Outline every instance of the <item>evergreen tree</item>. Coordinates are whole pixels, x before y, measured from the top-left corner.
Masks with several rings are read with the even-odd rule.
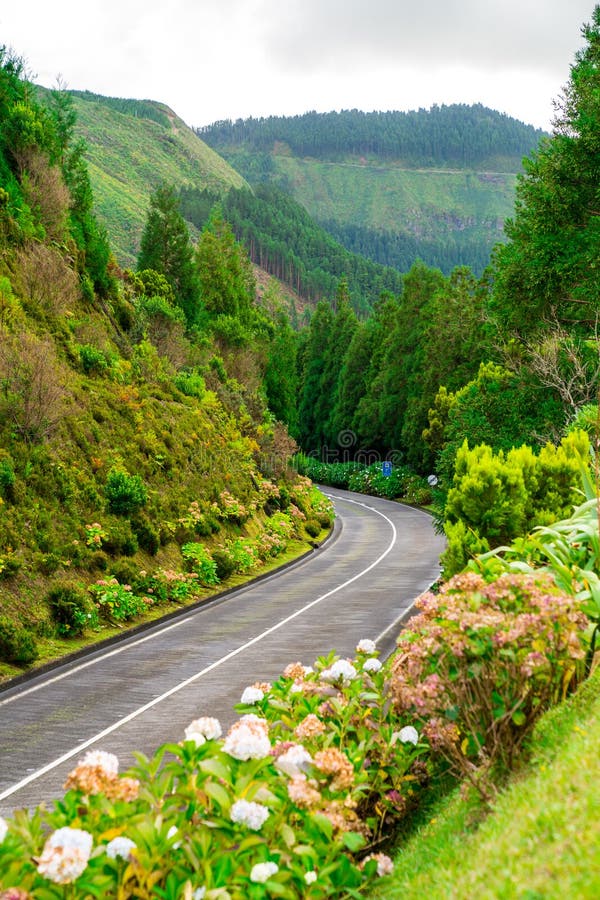
[[[307,452],[320,450],[324,442],[323,402],[320,400],[327,355],[330,344],[333,322],[333,313],[329,304],[325,301],[320,301],[316,307],[309,325],[305,348],[301,358],[302,366],[299,379],[301,387],[298,410],[297,438],[302,448]],[[328,397],[322,398],[327,403]]]
[[[203,306],[211,316],[223,315],[247,322],[253,305],[256,289],[256,283],[250,261],[243,247],[237,242],[230,226],[224,219],[221,208],[217,205],[213,210],[207,223],[200,236],[196,250],[196,263]]]
[[[422,434],[428,423],[428,412],[441,385],[452,391],[456,391],[476,376],[480,363],[492,358],[491,333],[487,314],[488,288],[486,280],[478,280],[467,267],[459,267],[453,271],[449,279],[440,286],[428,304],[420,340],[422,348],[416,359],[412,374],[413,382],[419,388],[409,392],[402,429],[401,440],[409,463],[421,471],[429,471],[435,462],[425,441]]]
[[[316,399],[316,416],[322,424],[324,442],[331,448],[350,449],[355,442],[355,438],[343,426],[338,430],[335,413],[339,398],[340,377],[345,357],[358,323],[355,315],[351,307],[347,281],[343,278],[338,286],[336,298],[336,308],[324,361],[323,371],[319,393]]]
[[[179,210],[179,202],[175,190],[170,186],[162,185],[150,196],[150,205],[146,223],[143,233],[137,263],[137,271],[152,269],[165,276],[172,288],[177,305],[183,310],[189,328],[199,319],[199,286],[194,264],[193,251],[188,230]]]
[[[497,249],[494,265],[495,284],[492,306],[506,336],[515,331],[522,335],[557,325],[585,331],[595,327],[600,309],[600,286],[597,269],[600,252],[600,220],[598,206],[598,185],[600,181],[600,6],[595,6],[591,23],[581,29],[587,44],[577,54],[562,100],[558,102],[553,137],[541,142],[538,152],[524,162],[525,172],[518,180],[515,216],[504,225],[509,242]]]
[[[297,420],[297,404],[298,382],[297,358],[299,342],[299,334],[292,327],[288,316],[283,307],[280,289],[276,281],[271,279],[262,297],[262,304],[274,326],[272,335],[267,343],[264,379],[264,389],[269,408],[277,420],[287,425],[289,430],[293,433]]]

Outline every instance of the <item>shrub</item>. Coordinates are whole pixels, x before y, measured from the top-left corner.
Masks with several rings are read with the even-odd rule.
[[[83,372],[87,375],[104,375],[109,367],[109,363],[105,354],[98,348],[91,345],[84,345],[79,348],[79,354],[80,362]]]
[[[160,534],[158,530],[150,520],[146,518],[137,518],[132,520],[132,528],[140,547],[152,556],[156,555],[160,547]]]
[[[317,519],[312,518],[307,520],[304,527],[308,535],[314,538],[318,537],[321,532],[321,525]]]
[[[582,472],[585,468],[589,450],[588,438],[582,431],[565,436],[558,447],[548,444],[537,454],[526,445],[504,452],[495,452],[485,444],[470,449],[466,440],[456,455],[456,466],[452,486],[448,492],[445,507],[445,529],[449,542],[448,550],[442,556],[444,578],[452,576],[473,548],[479,553],[491,547],[498,547],[531,530],[534,526],[547,524],[568,515],[577,501]],[[461,535],[465,536],[466,543],[460,548]]]
[[[57,631],[60,635],[71,636],[81,635],[86,628],[94,628],[98,626],[98,616],[95,608],[86,593],[78,584],[64,583],[56,586],[49,591],[46,597],[46,601],[50,609],[52,618],[57,627]]]
[[[110,575],[122,585],[127,584],[134,585],[139,576],[139,567],[129,559],[124,559],[113,562],[110,567]]]
[[[200,583],[206,586],[212,586],[219,583],[216,568],[216,564],[208,551],[203,544],[196,542],[190,542],[182,546],[182,555],[191,569],[198,577]]]
[[[108,557],[106,553],[102,551],[94,551],[90,557],[88,565],[89,569],[93,571],[106,571],[108,564]]]
[[[125,521],[121,523],[112,525],[103,543],[105,551],[114,556],[120,555],[129,556],[133,556],[139,548],[137,537],[133,533],[129,522]]]
[[[219,581],[226,581],[236,570],[236,564],[230,552],[224,547],[214,549],[211,554],[216,566],[216,574]]]
[[[147,501],[147,491],[141,478],[137,475],[130,475],[122,470],[113,468],[108,472],[105,488],[105,495],[108,501],[109,510],[118,515],[129,515],[145,505]]]
[[[14,554],[8,554],[0,557],[0,579],[7,579],[12,577],[20,571],[23,562]]]
[[[0,496],[9,501],[14,501],[15,497],[14,489],[16,480],[12,458],[8,456],[0,456]]]
[[[187,396],[202,399],[206,392],[206,385],[203,377],[198,372],[193,372],[181,371],[175,376],[174,383],[177,389]]]
[[[9,663],[26,666],[35,661],[39,655],[35,639],[31,633],[5,616],[0,616],[0,658]]]
[[[391,689],[397,713],[418,719],[433,749],[440,752],[462,777],[472,781],[488,801],[492,794],[492,778],[509,770],[521,746],[541,712],[560,699],[583,672],[584,647],[583,635],[588,623],[575,598],[560,591],[553,580],[542,572],[536,575],[505,574],[488,584],[481,575],[469,571],[456,576],[440,588],[439,594],[425,593],[415,603],[422,612],[411,620],[409,628],[402,633],[392,669]]]
[[[137,596],[132,590],[131,586],[127,584],[122,585],[114,578],[101,580],[90,586],[89,590],[94,599],[100,615],[106,620],[117,622],[126,621],[146,611],[146,604],[142,597]]]

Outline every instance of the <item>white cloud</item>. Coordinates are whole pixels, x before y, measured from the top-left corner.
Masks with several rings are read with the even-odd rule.
[[[150,98],[167,103],[192,126],[220,119],[345,108],[378,109],[408,109],[455,102],[480,102],[533,124],[549,127],[553,102],[568,79],[576,48],[582,45],[581,26],[592,17],[593,4],[587,0],[433,0],[290,0],[105,0],[89,0],[84,4],[71,0],[31,0],[26,4],[7,4],[0,14],[0,40],[24,56],[40,83],[52,86],[60,73],[68,86],[116,96]]]

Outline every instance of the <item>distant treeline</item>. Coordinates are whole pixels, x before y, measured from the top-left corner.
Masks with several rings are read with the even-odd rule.
[[[224,217],[231,226],[238,240],[244,244],[252,261],[288,285],[307,300],[316,301],[322,298],[335,296],[340,279],[345,277],[353,308],[360,314],[367,313],[383,293],[388,292],[398,295],[402,290],[402,275],[393,268],[381,265],[346,249],[317,224],[299,203],[273,185],[258,185],[253,192],[247,189],[232,189],[221,202]],[[188,186],[180,190],[181,211],[184,218],[200,229],[204,226],[218,198],[208,191]]]
[[[217,150],[241,145],[256,152],[277,152],[278,145],[286,145],[293,155],[329,159],[351,155],[392,159],[419,166],[439,165],[444,166],[473,167],[493,162],[496,167],[511,169],[536,147],[545,132],[481,105],[452,104],[406,112],[392,111],[387,112],[350,110],[324,113],[311,112],[291,117],[269,117],[219,121],[197,129],[197,133],[204,141]],[[280,146],[278,152],[285,152],[286,147]]]

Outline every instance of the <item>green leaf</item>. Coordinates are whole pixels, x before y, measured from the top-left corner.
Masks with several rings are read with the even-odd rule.
[[[204,791],[222,807],[220,808],[229,808],[231,804],[231,799],[226,789],[218,783],[212,781],[208,781],[203,786]]]
[[[520,727],[525,724],[527,718],[525,714],[522,710],[516,710],[511,717],[514,724]]]
[[[365,838],[361,834],[354,832],[344,832],[342,836],[342,842],[350,852],[355,853],[365,845]]]

